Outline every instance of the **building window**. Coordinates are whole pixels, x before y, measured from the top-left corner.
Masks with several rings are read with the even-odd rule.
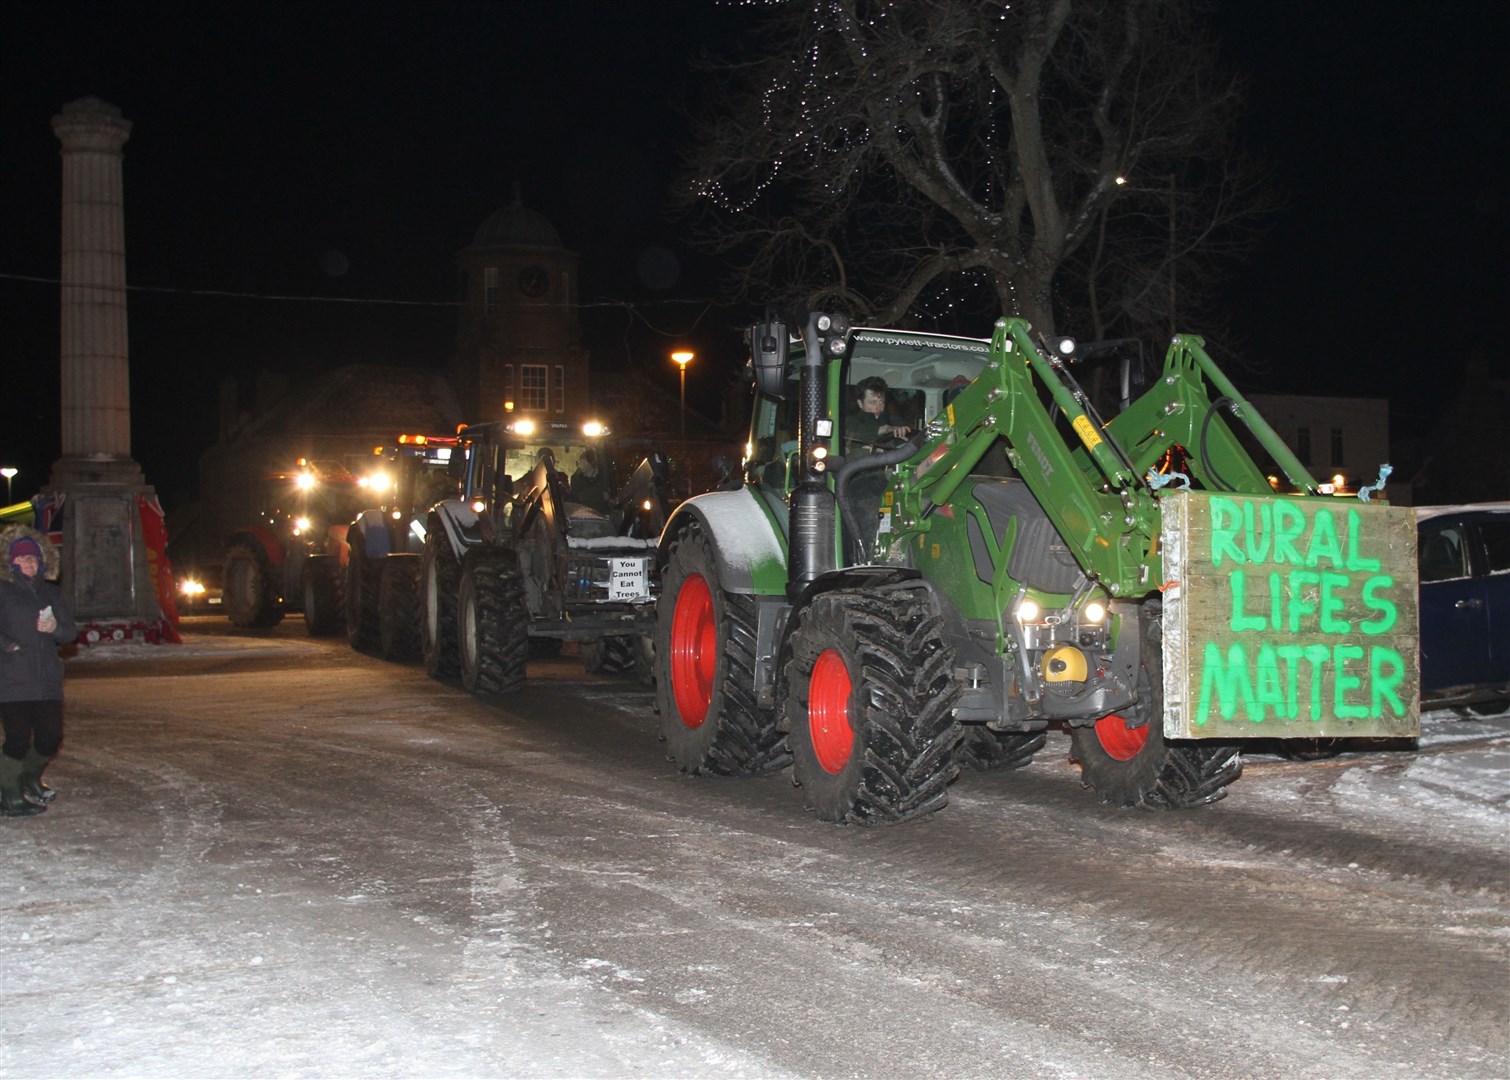
[[[1335,427],[1331,432],[1331,456],[1332,464],[1339,467],[1344,465],[1344,451],[1343,430]]]
[[[1300,462],[1307,465],[1311,464],[1310,431],[1308,427],[1300,427],[1297,432],[1296,443],[1296,454]]]
[[[496,314],[498,307],[499,291],[497,267],[487,267],[484,271],[484,309],[486,314]]]
[[[525,410],[546,411],[548,406],[547,365],[520,365],[519,407]]]
[[[553,387],[556,413],[563,413],[565,409],[564,367],[558,364],[554,369],[554,382]]]

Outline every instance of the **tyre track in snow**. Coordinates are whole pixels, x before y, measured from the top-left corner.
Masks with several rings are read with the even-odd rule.
[[[1027,770],[964,777],[941,815],[900,829],[865,830],[818,825],[784,776],[722,781],[679,777],[656,745],[649,692],[621,681],[583,678],[569,661],[535,666],[523,695],[482,703],[406,669],[303,642],[277,664],[209,660],[162,705],[125,719],[169,761],[155,772],[149,756],[90,750],[86,741],[108,713],[71,732],[79,763],[122,789],[112,807],[148,801],[164,823],[121,822],[120,836],[162,834],[162,858],[123,903],[193,890],[196,873],[261,877],[284,905],[318,899],[289,929],[319,935],[344,916],[363,930],[351,947],[393,951],[454,1000],[425,1002],[436,990],[362,971],[396,1015],[462,1020],[464,1006],[478,1013],[462,1061],[507,1061],[505,1042],[530,1027],[500,1003],[499,991],[528,987],[561,1008],[618,1022],[618,1051],[699,1069],[806,1075],[1460,1077],[1501,1075],[1506,1059],[1503,859],[1471,841],[1358,814],[1327,795],[1352,764],[1253,766],[1222,804],[1183,814],[1125,812],[1098,805],[1054,743]],[[155,674],[119,677],[174,682],[173,665],[154,661]],[[285,936],[284,968],[311,986]],[[383,1049],[357,1059],[383,1073]]]

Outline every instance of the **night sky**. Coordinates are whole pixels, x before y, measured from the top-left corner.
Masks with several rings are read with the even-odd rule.
[[[747,13],[705,3],[559,2],[507,4],[9,4],[0,6],[0,350],[6,382],[0,463],[20,467],[15,496],[32,494],[57,456],[58,286],[59,260],[59,147],[49,121],[64,103],[92,93],[120,107],[134,126],[124,159],[129,284],[131,350],[134,454],[169,508],[194,493],[197,457],[214,438],[217,384],[229,374],[248,388],[258,367],[294,374],[356,361],[443,367],[456,330],[456,255],[489,212],[512,201],[514,185],[580,255],[584,327],[597,369],[636,364],[676,392],[670,348],[689,343],[701,356],[688,375],[689,402],[710,412],[742,357],[734,325],[750,314],[708,307],[720,270],[689,249],[663,195],[675,172],[691,57],[732,50]],[[1287,202],[1261,252],[1230,289],[1235,344],[1262,372],[1245,389],[1390,397],[1397,434],[1425,425],[1456,388],[1466,350],[1494,335],[1507,295],[1507,4],[1241,3],[1212,5],[1230,60],[1254,79],[1244,138],[1274,169]]]

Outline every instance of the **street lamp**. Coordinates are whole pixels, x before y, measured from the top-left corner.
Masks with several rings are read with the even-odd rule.
[[[6,506],[12,502],[12,485],[13,479],[19,471],[13,467],[0,468],[0,474],[5,478],[7,490]]]
[[[680,376],[680,399],[681,439],[685,442],[686,436],[685,374],[687,366],[694,358],[695,352],[684,350],[671,353],[671,359],[679,366]]]

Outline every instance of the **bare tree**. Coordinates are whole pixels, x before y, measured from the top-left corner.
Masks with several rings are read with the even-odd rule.
[[[1242,246],[1255,212],[1264,208],[1253,171],[1234,151],[1231,131],[1241,100],[1239,81],[1217,73],[1214,44],[1181,0],[813,0],[769,6],[754,60],[715,67],[716,87],[697,125],[683,196],[708,246],[736,256],[733,300],[819,307],[832,304],[873,323],[950,325],[991,312],[1016,313],[1052,333],[1056,312],[1089,318],[1099,336],[1165,324],[1177,308],[1195,312],[1214,277],[1210,263]]]

